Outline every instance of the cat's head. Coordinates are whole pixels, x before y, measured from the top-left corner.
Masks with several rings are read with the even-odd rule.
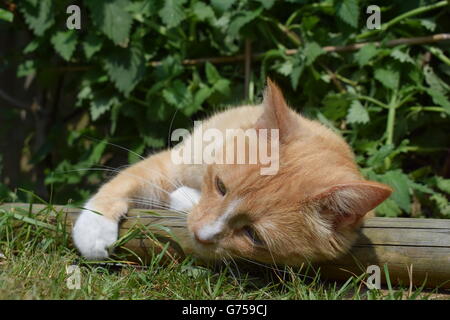
[[[307,261],[316,261],[334,258],[347,250],[355,239],[356,231],[364,216],[388,197],[392,191],[388,186],[375,182],[364,180],[355,164],[354,155],[344,139],[318,123],[304,118],[289,109],[279,88],[269,80],[259,118],[254,125],[255,129],[270,128],[279,129],[279,171],[273,175],[261,175],[259,164],[212,164],[208,166],[204,179],[199,202],[193,208],[188,218],[188,227],[193,239],[195,252],[203,258],[214,259],[232,256],[250,259],[268,263],[281,263],[293,265],[299,265]]]

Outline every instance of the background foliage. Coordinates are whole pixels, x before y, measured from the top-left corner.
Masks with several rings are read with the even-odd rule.
[[[192,122],[226,106],[258,102],[265,78],[268,74],[281,85],[291,105],[308,116],[317,119],[342,134],[352,146],[365,176],[392,185],[396,191],[377,211],[380,216],[401,216],[450,217],[449,88],[450,71],[450,42],[409,46],[387,47],[386,41],[402,37],[426,36],[450,30],[449,7],[446,1],[376,1],[382,11],[382,30],[366,30],[366,8],[375,1],[351,0],[331,0],[321,1],[295,0],[278,1],[270,0],[94,0],[75,1],[29,0],[17,1],[3,0],[0,12],[0,32],[26,34],[27,42],[21,47],[0,48],[0,71],[15,71],[17,79],[10,81],[28,81],[36,94],[25,106],[17,107],[0,99],[1,111],[7,119],[32,118],[34,126],[28,130],[21,146],[21,155],[4,155],[25,163],[20,179],[9,182],[0,157],[0,199],[18,197],[10,191],[19,185],[34,191],[38,184],[46,184],[37,194],[58,203],[84,200],[109,174],[108,170],[139,160],[133,152],[144,155],[166,146],[171,128],[190,127]],[[244,92],[244,66],[243,62],[184,64],[185,59],[238,55],[243,53],[245,40],[251,40],[253,53],[263,53],[253,61],[248,91]],[[82,15],[82,30],[66,30],[66,7],[71,4],[79,4]],[[381,41],[381,46],[367,45],[358,51],[326,53],[322,46],[344,45],[363,41]],[[13,129],[5,121],[0,129],[0,138],[7,140]],[[294,55],[286,55],[286,49],[299,49]]]

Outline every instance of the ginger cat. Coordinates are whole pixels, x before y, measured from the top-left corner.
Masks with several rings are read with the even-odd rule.
[[[392,191],[388,186],[363,179],[354,161],[354,155],[345,140],[317,122],[304,118],[288,107],[279,88],[269,79],[262,104],[253,106],[246,105],[226,110],[211,117],[203,123],[203,130],[212,128],[223,132],[229,128],[262,130],[269,129],[278,133],[278,140],[271,140],[270,146],[276,146],[279,168],[275,174],[261,175],[262,164],[173,163],[172,152],[181,150],[191,143],[199,146],[202,142],[194,129],[193,134],[171,150],[166,150],[151,156],[124,170],[100,188],[98,192],[89,200],[74,227],[73,234],[75,244],[84,257],[91,259],[102,259],[108,256],[107,248],[117,239],[119,221],[135,203],[134,198],[153,200],[157,207],[169,207],[185,215],[194,254],[204,259],[218,259],[230,257],[242,257],[260,262],[299,265],[307,261],[317,261],[335,258],[349,249],[356,236],[356,231],[364,216],[388,197]],[[224,157],[231,151],[229,139],[218,143],[226,145],[215,154]]]

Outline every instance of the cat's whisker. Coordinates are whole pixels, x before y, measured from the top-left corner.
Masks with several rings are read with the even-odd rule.
[[[129,202],[136,203],[134,204],[146,205],[150,206],[156,209],[160,209],[170,211],[171,213],[175,213],[179,214],[179,218],[182,219],[186,220],[186,215],[187,217],[188,212],[182,210],[174,209],[170,207],[165,204],[161,205],[150,200],[144,200],[129,198],[121,198],[113,196],[105,195],[107,196],[97,196],[97,198],[118,199],[125,200]],[[165,216],[168,217],[173,217],[171,216]]]
[[[92,171],[103,171],[108,172],[125,174],[133,177],[140,180],[145,183],[151,185],[149,186],[154,187],[170,196],[170,193],[167,191],[159,187],[155,184],[139,176],[122,171],[118,169],[106,166],[103,166],[99,168],[82,168],[63,171],[56,172],[56,173],[61,174],[73,172]],[[176,187],[176,185],[172,182],[169,180],[167,181]],[[162,176],[167,179],[169,178]]]
[[[160,171],[156,170],[155,169],[146,167],[145,169],[147,170],[151,170],[152,172],[156,173],[160,176],[166,179],[166,181],[172,185],[175,189],[179,188],[183,186],[177,179],[175,181],[171,181],[167,176]]]
[[[181,182],[176,179],[173,184],[172,182],[168,180],[168,182],[172,184],[175,188],[176,189],[184,195],[184,197],[190,201],[193,206],[194,204],[195,206],[196,202],[189,194],[190,193],[185,192],[181,187],[185,187],[184,186]]]
[[[175,188],[173,189],[178,189],[184,185],[177,179],[176,179],[173,181],[172,181],[165,175],[160,171],[150,168],[147,167],[146,170],[149,170],[157,174],[163,178],[170,184]],[[181,189],[180,191],[186,198],[190,200],[192,204],[195,204],[195,202],[189,194],[185,192]],[[111,167],[103,166],[110,169],[115,170],[115,169]]]
[[[239,268],[233,256],[229,253],[227,253],[227,254],[229,258],[236,268],[237,274],[238,272],[239,279],[241,279],[241,275],[239,269]]]
[[[229,263],[229,261],[224,257],[221,258],[223,262],[226,266],[232,277],[235,283],[238,284],[238,280],[232,269],[232,268]]]
[[[276,247],[273,237],[269,237],[271,236],[266,233],[266,230],[262,229],[259,233],[263,240],[263,242],[267,245],[265,246],[269,253],[272,260],[273,266],[274,264],[276,268],[279,269],[274,256],[271,249]]]
[[[176,179],[173,181],[172,181],[165,175],[161,172],[152,168],[146,168],[146,170],[151,170],[151,171],[156,173],[160,176],[162,177],[176,189],[182,187],[183,185]],[[117,168],[112,167],[104,165],[98,165],[101,167],[106,169],[110,169],[118,173],[123,171],[120,171],[124,168],[127,168],[133,166],[131,165],[124,165]]]
[[[182,186],[181,182],[177,181],[173,182],[166,176],[163,173],[152,168],[146,168],[146,170],[152,170],[152,172],[155,172],[166,179],[167,182],[169,183],[176,189]],[[129,152],[143,160],[146,158],[133,151],[123,146],[119,145],[109,142],[103,142],[109,145],[114,146],[118,148],[126,151]],[[102,165],[102,167],[112,170],[112,171],[117,173],[121,172],[120,169],[132,166],[133,165],[125,165],[118,168],[114,168],[107,166]],[[182,191],[181,192],[195,205],[195,201],[186,193]],[[84,137],[98,142],[101,142],[101,140],[92,137],[86,136]]]
[[[139,176],[122,171],[120,173],[124,175],[127,175],[140,180],[154,188],[170,196],[170,192],[167,191],[160,187],[156,184],[143,178]],[[64,173],[82,171],[98,171],[115,172],[119,172],[114,169],[100,168],[78,168],[80,169],[75,169],[64,171],[56,172],[59,173]]]
[[[274,267],[274,266],[262,263],[257,262],[257,261],[246,258],[242,256],[237,256],[238,259],[242,260],[255,265],[271,270],[275,272],[278,272],[283,273],[287,271],[285,270],[279,269],[278,267]],[[310,278],[312,278],[311,276]]]
[[[113,167],[99,164],[98,166],[104,168],[110,169],[116,171],[117,173],[121,172],[121,170],[128,168],[132,166],[133,165],[129,164],[122,165],[118,167]]]
[[[147,209],[158,209],[170,211],[170,213],[174,213],[179,214],[179,218],[185,220],[187,220],[186,219],[188,212],[176,209],[171,208],[164,205],[159,205],[155,203],[141,202],[137,200],[135,200],[129,199],[129,201],[134,203],[147,205],[151,207]],[[158,214],[158,216],[163,216],[160,214]]]
[[[273,255],[271,249],[270,251],[270,247],[267,248],[271,257],[273,265],[274,265],[276,269],[280,269],[279,268]],[[284,282],[284,279],[279,278],[281,277],[277,274],[279,273],[276,273],[277,278],[282,282]],[[286,272],[285,269],[282,273],[283,277],[284,278]]]
[[[131,153],[136,156],[143,160],[146,158],[137,153],[127,148],[120,145],[116,144],[102,140],[97,139],[89,136],[84,135],[84,138],[98,142],[107,144],[118,148]]]
[[[171,210],[175,211],[173,208],[172,210],[170,204],[167,203],[159,200],[160,199],[154,199],[136,198],[129,198],[127,199],[136,200],[146,204],[150,206],[154,206],[157,205],[162,209]]]

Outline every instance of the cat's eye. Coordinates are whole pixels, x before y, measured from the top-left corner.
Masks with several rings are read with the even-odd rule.
[[[217,191],[223,196],[227,193],[227,190],[224,184],[220,178],[218,177],[216,177],[215,182]]]
[[[265,245],[264,241],[260,238],[258,234],[254,228],[250,226],[245,226],[243,229],[244,234],[249,238],[254,245],[259,246],[263,246]]]

